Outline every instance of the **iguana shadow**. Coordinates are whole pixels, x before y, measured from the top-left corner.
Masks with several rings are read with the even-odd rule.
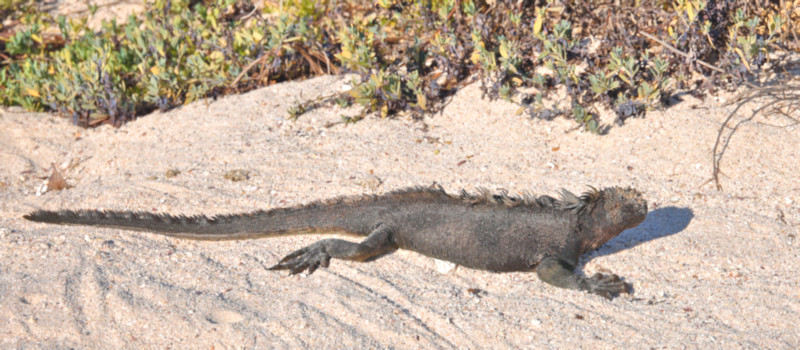
[[[623,250],[631,248],[643,243],[678,233],[684,230],[689,224],[694,217],[693,211],[689,208],[681,208],[671,207],[660,208],[650,212],[644,222],[634,228],[626,230],[599,248],[593,254],[589,254],[587,261],[599,257],[613,254]]]

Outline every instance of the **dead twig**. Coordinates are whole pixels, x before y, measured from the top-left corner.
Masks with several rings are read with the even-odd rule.
[[[229,84],[229,87],[235,88],[239,82],[249,71],[251,69],[255,66],[261,63],[268,58],[271,57],[274,50],[272,50],[268,53],[266,53],[260,57],[256,59],[243,68],[242,72]]]
[[[788,115],[783,109],[800,110],[800,86],[786,85],[777,85],[762,87],[746,81],[742,82],[751,89],[741,93],[725,105],[737,104],[736,108],[725,119],[719,129],[712,152],[712,178],[705,183],[713,181],[718,191],[722,189],[719,177],[721,173],[720,162],[732,136],[739,127],[762,113],[769,115],[779,114],[797,123],[797,118]],[[728,75],[724,70],[711,64],[695,58],[664,41],[648,33],[641,31],[637,33],[658,43],[674,53],[690,59],[694,59],[701,65],[714,71]],[[743,106],[752,101],[761,98],[770,98],[773,99],[753,111],[750,117],[741,120],[733,127],[727,126],[736,114]],[[720,147],[724,132],[728,127],[730,130],[721,148]]]
[[[783,116],[792,121],[797,122],[796,117],[791,116],[784,110],[792,110],[796,111],[800,110],[800,86],[790,85],[775,85],[777,86],[761,87],[744,92],[726,105],[737,104],[736,108],[729,114],[720,127],[712,152],[712,178],[705,183],[713,181],[718,191],[723,189],[719,180],[720,168],[720,164],[722,157],[730,142],[732,136],[739,127],[745,123],[753,119],[760,114],[771,115],[778,115]],[[761,98],[771,98],[771,100],[754,110],[750,116],[740,121],[735,126],[730,127],[730,131],[725,139],[721,149],[720,148],[723,133],[732,119],[741,108],[750,102]]]

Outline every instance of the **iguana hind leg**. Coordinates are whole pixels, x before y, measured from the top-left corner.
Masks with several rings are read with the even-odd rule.
[[[269,268],[271,270],[289,270],[291,275],[307,270],[310,275],[320,267],[328,267],[331,258],[359,261],[363,261],[398,249],[392,238],[392,232],[387,226],[382,224],[370,233],[368,237],[360,243],[355,243],[338,239],[325,239],[293,252],[284,257],[278,264]]]
[[[615,274],[606,275],[597,273],[590,278],[583,277],[574,273],[574,267],[562,260],[553,257],[549,257],[544,259],[537,267],[537,274],[540,280],[552,285],[563,288],[586,291],[611,299],[614,294],[627,293],[629,285],[624,282]]]

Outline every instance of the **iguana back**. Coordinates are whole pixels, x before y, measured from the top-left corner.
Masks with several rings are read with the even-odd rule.
[[[372,195],[338,198],[294,207],[214,217],[153,214],[145,212],[85,210],[73,211],[36,211],[23,217],[29,220],[48,223],[95,226],[154,232],[174,237],[207,240],[245,239],[307,233],[342,233],[367,237],[362,243],[354,243],[337,239],[325,239],[290,254],[272,269],[288,269],[293,274],[307,270],[311,274],[320,266],[327,267],[331,258],[364,261],[401,248],[468,267],[493,271],[528,271],[536,269],[540,279],[560,287],[585,290],[606,296],[626,290],[625,285],[616,275],[587,278],[572,273],[580,256],[586,252],[598,247],[628,228],[632,228],[643,221],[647,212],[647,205],[639,193],[633,189],[612,188],[585,193],[580,198],[564,190],[560,199],[548,197],[493,195],[487,193],[450,195],[440,189],[414,187],[376,196]]]

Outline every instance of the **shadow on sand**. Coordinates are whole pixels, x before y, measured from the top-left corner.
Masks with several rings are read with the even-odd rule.
[[[690,208],[666,207],[649,212],[644,222],[632,229],[626,230],[606,244],[602,246],[592,255],[590,259],[613,254],[623,250],[631,248],[643,243],[678,233],[684,230],[695,216]]]

